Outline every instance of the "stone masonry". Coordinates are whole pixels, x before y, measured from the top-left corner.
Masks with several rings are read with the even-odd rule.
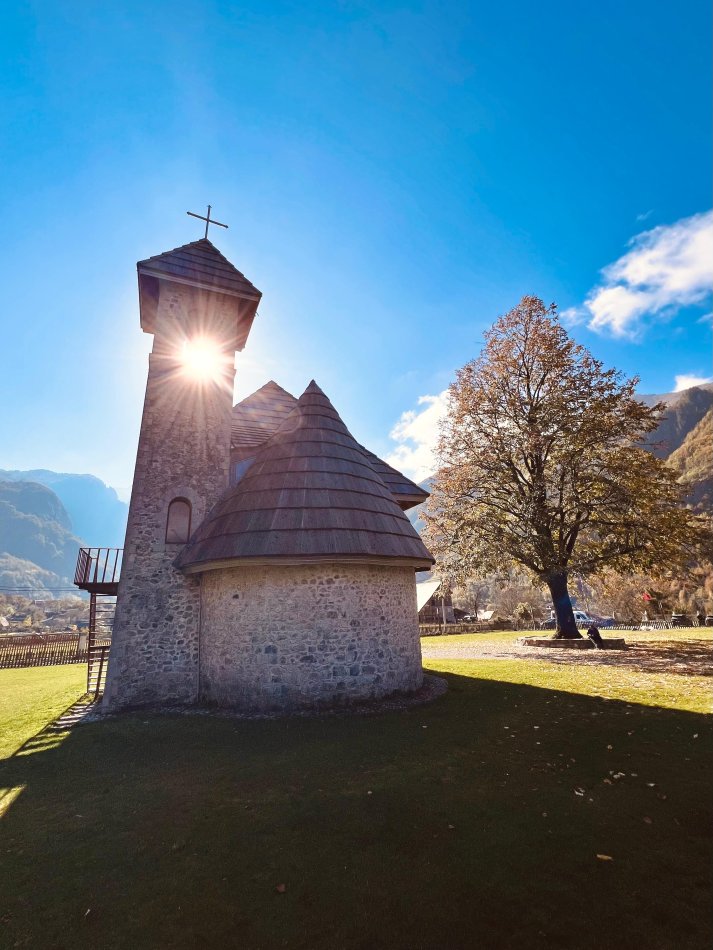
[[[197,526],[228,485],[235,326],[235,299],[178,283],[161,281],[160,292],[131,501],[104,704],[104,708],[172,702],[191,702],[197,700],[200,609],[200,579],[182,575],[171,564],[182,545],[164,543],[168,504],[176,497],[186,498],[192,504],[192,525]],[[222,341],[225,353],[223,380],[200,383],[184,375],[179,354],[183,342],[199,335]]]
[[[322,705],[340,705],[393,693],[415,691],[423,684],[414,574],[413,568],[336,563],[293,566],[240,567],[209,571],[202,575],[202,629],[200,649],[200,692],[203,702],[253,711],[286,711]]]

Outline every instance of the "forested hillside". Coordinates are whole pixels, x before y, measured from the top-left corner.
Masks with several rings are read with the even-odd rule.
[[[73,532],[70,518],[61,501],[52,490],[35,482],[13,481],[0,481],[0,587],[17,587],[36,586],[44,588],[67,586],[72,581],[78,548],[82,542]]]
[[[72,586],[78,548],[82,545],[121,547],[124,539],[127,511],[127,505],[119,500],[115,491],[94,476],[52,472],[48,470],[10,471],[0,470],[0,588],[32,589],[37,592]]]
[[[709,513],[713,512],[713,409],[710,409],[695,427],[688,434],[680,447],[670,455],[668,462],[682,472],[682,480],[689,488],[688,500],[690,504]]]

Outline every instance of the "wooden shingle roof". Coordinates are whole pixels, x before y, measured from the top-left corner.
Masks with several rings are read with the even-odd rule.
[[[269,382],[233,407],[232,418],[231,444],[234,449],[249,449],[262,445],[279,429],[285,418],[297,405],[297,399],[273,381]]]
[[[262,294],[206,237],[147,259],[137,263],[142,328],[147,332],[152,333],[158,297],[158,285],[160,280],[189,285],[197,289],[238,298],[236,309],[239,315],[237,348],[242,349],[248,334]]]
[[[296,563],[328,561],[405,564],[417,570],[429,569],[434,561],[391,492],[317,384],[312,381],[274,436],[258,452],[254,462],[237,485],[230,488],[201,524],[174,563],[185,572],[198,572],[241,563]]]
[[[298,400],[272,380],[233,407],[231,441],[232,450],[243,457],[253,454],[253,450],[265,443],[280,427],[289,413],[297,406]],[[406,510],[425,501],[429,493],[363,446],[359,445],[372,466],[391,490],[398,503]]]
[[[222,255],[209,239],[204,238],[138,262],[137,267],[140,273],[150,273],[160,276],[164,276],[226,294],[260,300],[261,293],[235,266]]]
[[[374,468],[392,492],[397,501],[406,509],[422,503],[429,497],[429,492],[427,491],[364,447],[360,446]]]

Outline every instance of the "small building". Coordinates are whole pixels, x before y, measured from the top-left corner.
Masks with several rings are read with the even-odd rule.
[[[431,579],[417,583],[417,599],[419,623],[426,624],[444,624],[457,622],[453,606],[450,592],[442,594],[442,582],[438,579]]]

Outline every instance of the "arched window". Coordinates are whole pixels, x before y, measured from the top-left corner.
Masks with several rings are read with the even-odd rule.
[[[185,543],[189,540],[191,525],[191,504],[186,498],[175,498],[169,504],[168,509],[166,527],[166,535],[165,539],[166,543]]]

